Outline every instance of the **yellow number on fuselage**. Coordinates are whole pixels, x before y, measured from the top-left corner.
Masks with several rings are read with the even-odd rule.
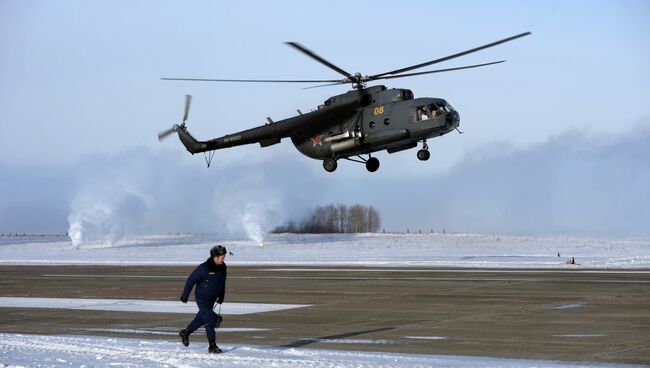
[[[382,115],[384,112],[384,106],[379,106],[374,108],[373,113],[375,116],[380,115]]]

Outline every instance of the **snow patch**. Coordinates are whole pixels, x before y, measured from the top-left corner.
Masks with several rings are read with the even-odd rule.
[[[569,367],[631,368],[631,365],[586,363],[460,356],[455,356],[328,350],[305,348],[283,348],[264,346],[249,346],[220,344],[225,353],[216,356],[207,353],[207,343],[193,343],[185,349],[178,341],[149,340],[132,338],[116,338],[85,336],[43,336],[0,333],[0,360],[3,364],[13,366],[54,367],[73,366],[111,367],[116,366],[211,367],[227,368],[236,367],[263,368],[271,367],[296,368],[323,368],[328,367],[351,368],[423,367],[456,368],[473,366],[509,368],[530,367],[548,368]]]
[[[66,309],[115,311],[130,312],[167,313],[196,314],[198,312],[198,308],[195,303],[189,303],[185,304],[178,301],[143,300],[123,299],[88,299],[54,298],[10,297],[0,297],[0,307],[27,308],[41,308]],[[286,304],[240,303],[222,303],[221,315],[240,315],[306,307],[310,305]]]

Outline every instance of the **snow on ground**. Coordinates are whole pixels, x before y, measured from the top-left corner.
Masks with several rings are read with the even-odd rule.
[[[177,341],[148,340],[144,339],[76,336],[46,336],[11,334],[0,334],[0,366],[60,367],[64,366],[83,367],[201,367],[218,367],[222,368],[235,367],[266,368],[270,367],[299,368],[338,367],[342,368],[423,367],[496,367],[505,368],[536,367],[545,368],[568,367],[635,367],[630,365],[576,363],[552,361],[451,356],[327,350],[302,348],[284,348],[260,346],[223,345],[224,353],[217,355],[207,354],[207,343],[193,343],[186,349]]]
[[[276,234],[266,236],[263,246],[250,240],[223,240],[218,235],[198,234],[181,236],[141,236],[124,239],[114,244],[95,242],[76,247],[67,239],[60,237],[0,238],[0,264],[121,264],[158,265],[171,264],[194,265],[207,258],[209,248],[216,243],[223,243],[234,254],[227,257],[227,263],[233,265],[298,265],[397,266],[515,268],[650,268],[650,239],[629,239],[625,240],[570,237],[511,236],[466,234],[338,234],[316,235]],[[574,256],[578,265],[567,266],[564,262]]]
[[[249,240],[223,240],[217,235],[200,234],[180,236],[143,236],[127,238],[113,244],[95,242],[76,247],[65,237],[0,237],[0,264],[61,264],[98,265],[102,264],[139,265],[196,265],[207,258],[210,247],[216,243],[223,243],[233,254],[226,257],[229,265],[309,266],[450,267],[481,268],[546,268],[551,272],[556,269],[613,268],[650,269],[650,240],[642,239],[621,240],[567,237],[507,236],[468,234],[413,234],[267,235],[263,245]],[[366,352],[229,345],[223,346],[227,352],[218,356],[207,355],[207,344],[195,343],[184,349],[176,339],[170,341],[83,336],[43,336],[0,333],[0,368],[6,366],[58,367],[69,366],[87,367],[144,366],[181,367],[434,367],[465,367],[470,366],[493,367],[630,367],[626,365],[614,365],[549,361]],[[404,336],[403,339],[445,340],[444,336]],[[347,339],[345,343],[366,343],[388,344],[400,341],[359,341]],[[133,334],[167,334],[176,332],[138,330]],[[595,338],[590,335],[562,335],[567,338]],[[575,257],[577,265],[565,265],[565,259]],[[125,303],[112,301],[107,303],[125,308]],[[581,305],[563,305],[556,308],[579,308]],[[318,341],[335,344],[343,341]]]

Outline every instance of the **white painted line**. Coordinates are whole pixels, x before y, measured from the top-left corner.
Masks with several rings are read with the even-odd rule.
[[[448,340],[448,337],[442,336],[404,336],[403,338],[407,339],[422,340]]]
[[[501,277],[503,278],[489,277],[484,278],[446,277],[374,277],[370,276],[366,277],[344,276],[339,277],[335,276],[240,276],[236,276],[231,278],[244,279],[265,279],[270,280],[274,279],[281,280],[302,280],[361,281],[451,281],[474,282],[499,281],[500,282],[506,281],[511,282],[515,281],[526,282],[570,282],[583,283],[632,284],[636,283],[641,284],[650,284],[650,280],[609,280],[587,279],[569,279],[555,280],[544,278],[536,278],[532,277],[528,278],[524,276],[517,278]]]
[[[299,340],[302,341],[312,343],[338,344],[394,344],[397,343],[393,340],[380,339],[376,340],[370,339],[354,339],[332,338],[305,338]]]
[[[586,270],[572,269],[550,270],[512,269],[495,270],[481,269],[451,269],[447,268],[441,269],[436,268],[432,269],[418,268],[410,269],[388,268],[343,268],[269,268],[261,269],[258,271],[297,272],[386,272],[397,272],[414,273],[429,272],[462,273],[568,273],[595,274],[650,274],[649,270],[624,270],[620,271],[614,270]]]
[[[555,337],[559,337],[578,338],[597,337],[605,337],[608,335],[604,334],[564,334],[562,335],[552,335]]]
[[[72,278],[130,278],[161,279],[179,279],[186,280],[187,276],[158,275],[116,275],[94,274],[42,274],[41,277],[49,277]]]
[[[91,328],[87,329],[82,329],[83,331],[100,332],[122,333],[127,334],[141,334],[145,335],[149,334],[154,335],[169,335],[178,336],[178,330],[169,331],[165,331],[154,329],[113,329]],[[268,331],[271,329],[247,328],[221,328],[221,327],[217,329],[219,333],[244,332]],[[197,333],[201,333],[204,329],[200,328]]]
[[[184,304],[178,301],[143,300],[121,299],[87,299],[53,298],[7,297],[0,297],[0,307],[27,308],[41,308],[64,309],[87,310],[117,311],[128,312],[169,313],[194,314],[199,310],[195,303],[191,302]],[[238,303],[222,303],[221,315],[240,315],[275,311],[306,307],[311,305],[284,304]]]
[[[586,305],[583,303],[576,303],[574,304],[566,304],[554,306],[551,309],[559,310],[572,309],[584,307]]]

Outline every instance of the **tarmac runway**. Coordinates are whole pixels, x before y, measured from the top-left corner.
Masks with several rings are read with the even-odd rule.
[[[650,364],[650,270],[507,270],[345,267],[316,268],[260,266],[255,267],[229,266],[226,303],[252,303],[309,305],[301,308],[226,316],[216,339],[225,343],[350,350],[453,355],[466,355],[590,362]],[[133,299],[177,301],[192,267],[131,266],[0,266],[0,297]],[[28,307],[0,307],[0,332],[43,334],[96,335],[176,339],[176,332],[193,318],[190,314],[41,308]],[[190,338],[193,343],[206,343],[203,334],[199,330]]]

